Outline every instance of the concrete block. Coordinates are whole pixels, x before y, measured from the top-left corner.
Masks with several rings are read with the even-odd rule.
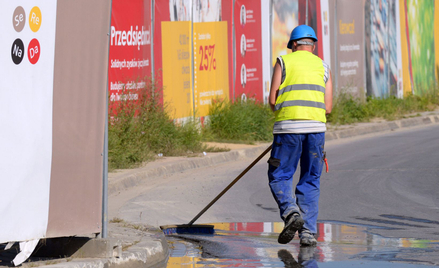
[[[71,256],[74,258],[107,258],[120,257],[122,254],[122,244],[120,240],[114,239],[91,239],[86,243]]]

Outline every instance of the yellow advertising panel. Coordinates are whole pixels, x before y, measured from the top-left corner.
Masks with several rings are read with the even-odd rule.
[[[163,99],[169,114],[173,118],[181,118],[193,116],[193,112],[191,74],[191,40],[190,36],[191,26],[190,21],[184,21],[168,22],[161,22],[162,30],[162,48],[163,70]]]
[[[403,88],[403,95],[406,96],[410,93],[412,92],[411,83],[410,73],[409,52],[407,35],[406,18],[406,13],[405,6],[403,2],[400,2],[399,9],[400,14],[401,44],[401,50],[402,66]]]
[[[435,69],[436,81],[439,81],[439,33],[439,1],[437,0],[436,0],[434,4],[435,4],[434,15],[434,29],[435,33],[434,35],[435,53]]]
[[[193,23],[194,34],[193,38],[194,56],[194,97],[196,116],[204,116],[208,115],[209,107],[213,100],[218,99],[229,99],[228,69],[227,22],[213,22]]]

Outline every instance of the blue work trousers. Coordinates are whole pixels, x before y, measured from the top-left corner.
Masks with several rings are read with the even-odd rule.
[[[317,234],[317,226],[318,206],[320,191],[320,178],[323,166],[323,154],[325,137],[324,133],[298,134],[275,134],[272,147],[271,156],[268,162],[269,164],[268,174],[271,191],[280,209],[280,215],[283,220],[292,213],[299,213],[304,220],[303,230],[299,230],[299,232],[306,230],[313,234]],[[300,178],[295,190],[293,184],[293,176],[298,166],[300,159]]]

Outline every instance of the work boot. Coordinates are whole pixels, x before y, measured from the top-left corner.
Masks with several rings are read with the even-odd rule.
[[[283,229],[278,238],[278,243],[282,244],[286,244],[290,242],[294,237],[297,230],[301,229],[304,223],[304,222],[301,216],[297,213],[293,213],[286,218],[285,223],[284,229]]]
[[[300,244],[301,246],[308,247],[308,246],[313,247],[317,245],[317,241],[314,236],[314,235],[306,231],[305,231],[300,234]]]

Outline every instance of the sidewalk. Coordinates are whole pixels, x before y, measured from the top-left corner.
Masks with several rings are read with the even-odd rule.
[[[85,245],[79,250],[82,254],[73,255],[69,258],[56,260],[50,262],[46,261],[24,263],[23,267],[101,267],[166,267],[169,251],[165,236],[158,227],[139,225],[135,223],[122,222],[109,224],[109,239],[92,239],[89,246]],[[267,143],[253,145],[237,144],[219,144],[211,143],[210,146],[223,147],[231,150],[227,152],[201,154],[197,157],[163,157],[140,168],[131,170],[116,171],[109,174],[109,199],[114,194],[145,183],[148,179],[159,177],[202,167],[211,166],[243,158],[256,158],[271,144]],[[439,124],[439,110],[423,113],[419,116],[388,122],[383,120],[379,121],[336,127],[328,125],[328,130],[326,134],[326,141],[355,137],[377,133],[389,132],[411,127],[425,126],[433,124]],[[96,252],[97,243],[104,246],[101,252]]]

